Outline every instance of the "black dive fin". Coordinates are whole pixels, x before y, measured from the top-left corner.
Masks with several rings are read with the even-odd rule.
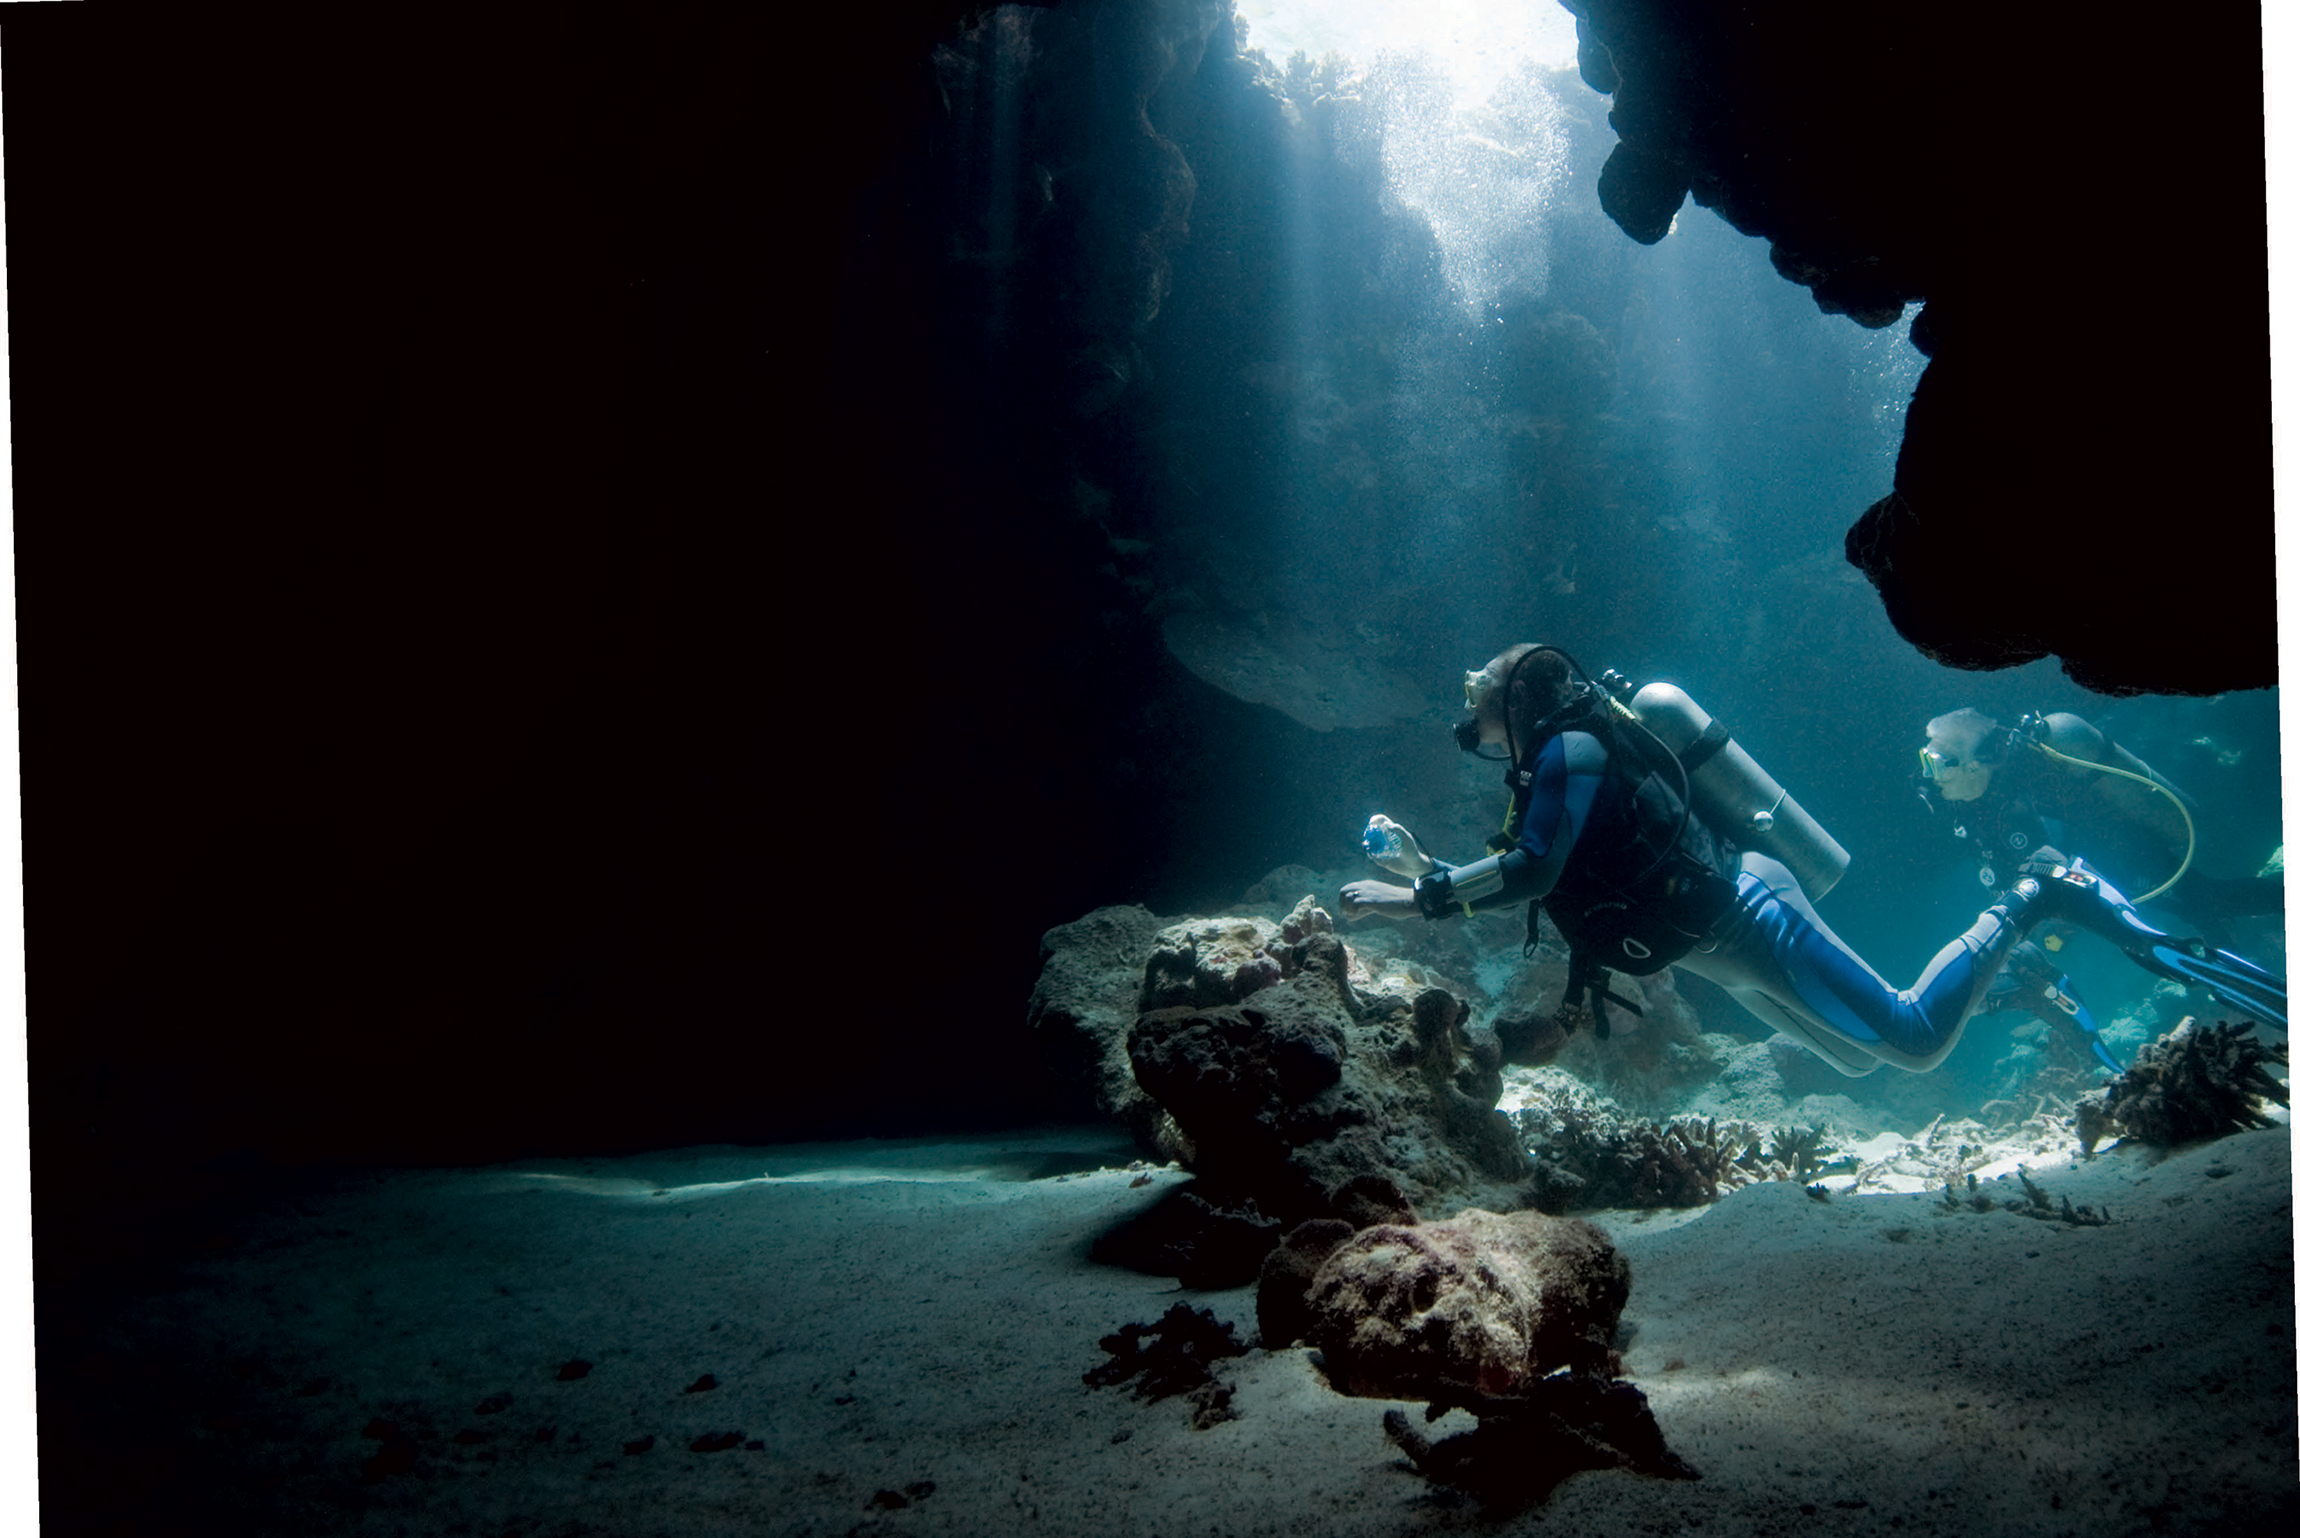
[[[2102,935],[2144,969],[2181,983],[2204,987],[2228,1005],[2283,1028],[2287,1025],[2287,982],[2233,952],[2222,950],[2196,938],[2176,938],[2144,922],[2125,899],[2079,859],[2069,869],[2039,878],[2054,914]]]

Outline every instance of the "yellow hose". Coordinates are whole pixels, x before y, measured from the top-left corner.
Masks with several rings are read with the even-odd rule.
[[[2179,866],[2165,882],[2148,892],[2130,900],[2135,904],[2147,902],[2167,891],[2183,877],[2193,858],[2197,840],[2193,819],[2179,796],[2150,775],[2143,775],[2108,764],[2094,762],[2063,753],[2043,742],[2031,738],[2031,743],[2041,752],[2052,758],[2077,767],[2118,776],[2147,786],[2167,796],[2182,816],[2188,835],[2187,849]]]

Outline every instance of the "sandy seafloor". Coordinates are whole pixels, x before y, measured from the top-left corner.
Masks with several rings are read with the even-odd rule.
[[[1385,1402],[1337,1396],[1300,1347],[1226,1361],[1239,1419],[1195,1431],[1185,1402],[1084,1385],[1105,1334],[1189,1300],[1252,1333],[1252,1289],[1199,1293],[1090,1260],[1093,1240],[1188,1176],[1141,1166],[1113,1131],[1064,1127],[943,1140],[680,1150],[623,1158],[361,1175],[248,1207],[142,1267],[124,1294],[96,1285],[42,1310],[39,1365],[42,1502],[49,1532],[299,1534],[1298,1534],[1477,1532],[2081,1535],[2290,1532],[2298,1514],[2290,1128],[2282,1123],[2154,1160],[2134,1147],[2032,1172],[2055,1195],[2108,1212],[2102,1227],[1948,1209],[1932,1191],[1814,1198],[1796,1184],[1752,1185],[1692,1214],[1596,1213],[1634,1266],[1622,1353],[1670,1445],[1705,1477],[1677,1483],[1612,1469],[1572,1476],[1540,1507],[1504,1520],[1416,1475],[1380,1431]]]

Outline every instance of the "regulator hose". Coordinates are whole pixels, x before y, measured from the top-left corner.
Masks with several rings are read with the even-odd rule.
[[[2143,775],[2111,765],[2083,759],[2062,752],[2032,735],[2028,739],[2031,745],[2048,757],[2079,768],[2117,776],[2146,786],[2166,796],[2180,813],[2187,830],[2187,848],[2177,869],[2165,882],[2145,893],[2130,899],[2134,904],[2144,903],[2166,892],[2184,876],[2192,861],[2196,849],[2197,837],[2193,819],[2181,797],[2152,775]]]

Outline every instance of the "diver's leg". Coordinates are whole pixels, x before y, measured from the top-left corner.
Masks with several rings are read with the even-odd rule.
[[[1806,1048],[1846,1077],[1866,1076],[1880,1065],[1877,1057],[1827,1028],[1798,1005],[1795,992],[1764,936],[1758,932],[1753,908],[1772,897],[1787,900],[1827,934],[1794,878],[1782,867],[1771,873],[1782,885],[1777,892],[1755,876],[1741,879],[1736,902],[1713,929],[1708,940],[1674,964],[1722,987],[1753,1016]],[[1880,990],[1886,986],[1880,976],[1874,982]]]
[[[1761,855],[1744,856],[1736,904],[1713,932],[1714,948],[1700,948],[1678,963],[1725,986],[1768,1023],[1780,1023],[1776,1011],[1798,1022],[1802,1039],[1828,1038],[1833,1049],[1821,1054],[1845,1072],[1840,1056],[1855,1054],[1888,1061],[1912,1071],[1929,1070],[1946,1057],[2022,930],[2003,905],[1988,910],[1936,956],[1912,988],[1896,992],[1817,918],[1793,876],[1779,863]],[[1773,1008],[1756,1009],[1746,994],[1762,996]]]
[[[1750,1014],[1814,1054],[1840,1074],[1849,1077],[1864,1077],[1879,1068],[1881,1060],[1783,1006],[1774,996],[1758,988],[1738,986],[1713,978]]]

